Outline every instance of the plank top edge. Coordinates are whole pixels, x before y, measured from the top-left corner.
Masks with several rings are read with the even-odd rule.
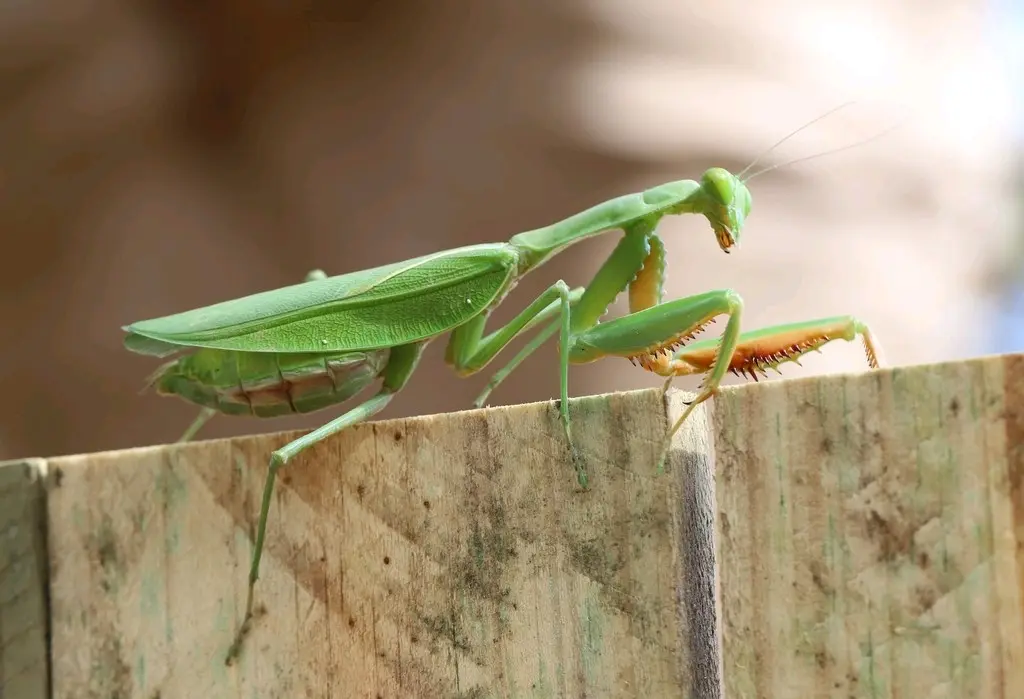
[[[969,358],[919,364],[886,366],[876,370],[859,370],[790,378],[776,378],[766,381],[724,386],[720,389],[721,395],[733,397],[754,396],[760,391],[802,387],[809,383],[822,383],[824,388],[844,382],[873,381],[900,373],[925,373],[942,372],[954,366],[969,367],[1004,361],[1017,357],[1024,357],[1024,352],[981,355]],[[550,399],[544,401],[466,409],[442,413],[431,413],[362,423],[386,429],[395,427],[399,423],[421,426],[423,422],[449,418],[467,419],[488,411],[509,413],[524,410],[550,410],[557,401]],[[143,456],[175,445],[170,442],[165,443],[91,452],[52,455],[45,457],[26,457],[0,462],[0,466],[20,463],[33,462],[45,472],[45,461],[72,463],[83,458],[104,457],[122,457],[129,452]],[[660,392],[661,388],[653,387],[571,397],[572,405],[583,405],[590,401],[605,401],[625,396],[653,395]],[[211,444],[266,437],[294,436],[309,430],[271,430],[239,436],[195,441],[190,444]],[[684,391],[673,387],[669,389],[668,396],[693,395],[693,391]]]

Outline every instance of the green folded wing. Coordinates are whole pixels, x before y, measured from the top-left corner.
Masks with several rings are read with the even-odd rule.
[[[124,342],[128,349],[148,354],[168,354],[175,345],[259,352],[328,352],[389,347],[427,339],[462,324],[486,308],[510,283],[518,265],[517,251],[505,244],[487,244],[459,248],[381,267],[294,285],[160,318],[136,322],[124,328],[129,334]]]

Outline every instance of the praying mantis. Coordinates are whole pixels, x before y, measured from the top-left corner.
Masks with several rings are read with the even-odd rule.
[[[334,277],[314,270],[299,284],[125,326],[125,347],[133,352],[170,359],[149,378],[160,395],[175,395],[203,408],[181,440],[189,440],[215,414],[266,416],[314,412],[344,402],[380,379],[380,389],[351,410],[272,452],[264,486],[249,575],[245,615],[225,660],[231,665],[253,620],[253,602],[276,473],[303,450],[380,412],[407,383],[429,342],[448,332],[445,362],[464,378],[482,371],[513,340],[542,324],[546,327],[494,376],[475,403],[477,407],[527,357],[558,333],[560,384],[558,414],[581,486],[588,480],[573,443],[568,398],[568,366],[619,356],[671,381],[674,376],[704,374],[702,386],[667,433],[658,466],[663,464],[671,438],[697,406],[715,394],[728,371],[753,378],[837,339],[862,339],[870,368],[879,367],[879,349],[867,325],[849,315],[741,332],[743,301],[735,291],[724,288],[664,302],[666,248],[656,230],[663,216],[699,213],[707,219],[721,249],[728,253],[738,245],[753,202],[744,180],[722,168],[710,168],[697,180],[679,180],[606,201],[555,223],[512,236],[507,242],[470,245]],[[618,245],[586,286],[573,289],[558,279],[505,326],[484,334],[488,318],[521,279],[576,243],[613,231],[622,231]],[[728,319],[720,339],[690,341],[720,315]],[[624,290],[628,295],[629,314],[601,322],[609,306]]]

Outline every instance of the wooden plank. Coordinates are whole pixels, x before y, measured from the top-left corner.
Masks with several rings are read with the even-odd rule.
[[[716,401],[713,412],[720,544],[719,554],[726,696],[780,699],[814,697],[947,697],[985,699],[1024,697],[1024,371],[1024,356],[1017,355],[728,389]]]
[[[282,434],[53,459],[49,466],[61,482],[50,490],[54,696],[59,697],[382,697],[719,697],[721,684],[716,622],[713,535],[714,502],[705,413],[699,411],[681,434],[666,475],[655,475],[655,459],[668,420],[679,414],[680,393],[664,401],[657,389],[573,401],[575,437],[586,458],[592,486],[586,493],[577,487],[551,403],[490,409],[361,425],[316,446],[283,471],[274,498],[257,597],[267,612],[258,618],[238,664],[229,668],[223,661],[244,605],[251,539],[269,453],[290,439]]]
[[[49,671],[47,637],[47,553],[45,531],[46,518],[45,495],[42,478],[46,464],[41,458],[0,463],[0,698],[25,699],[46,699],[49,695]]]

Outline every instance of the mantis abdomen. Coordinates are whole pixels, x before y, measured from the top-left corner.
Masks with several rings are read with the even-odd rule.
[[[322,354],[267,353],[247,352],[201,348],[161,367],[151,378],[151,383],[160,395],[176,395],[192,403],[228,415],[272,417],[313,412],[345,401],[374,381],[386,367],[390,349]]]

